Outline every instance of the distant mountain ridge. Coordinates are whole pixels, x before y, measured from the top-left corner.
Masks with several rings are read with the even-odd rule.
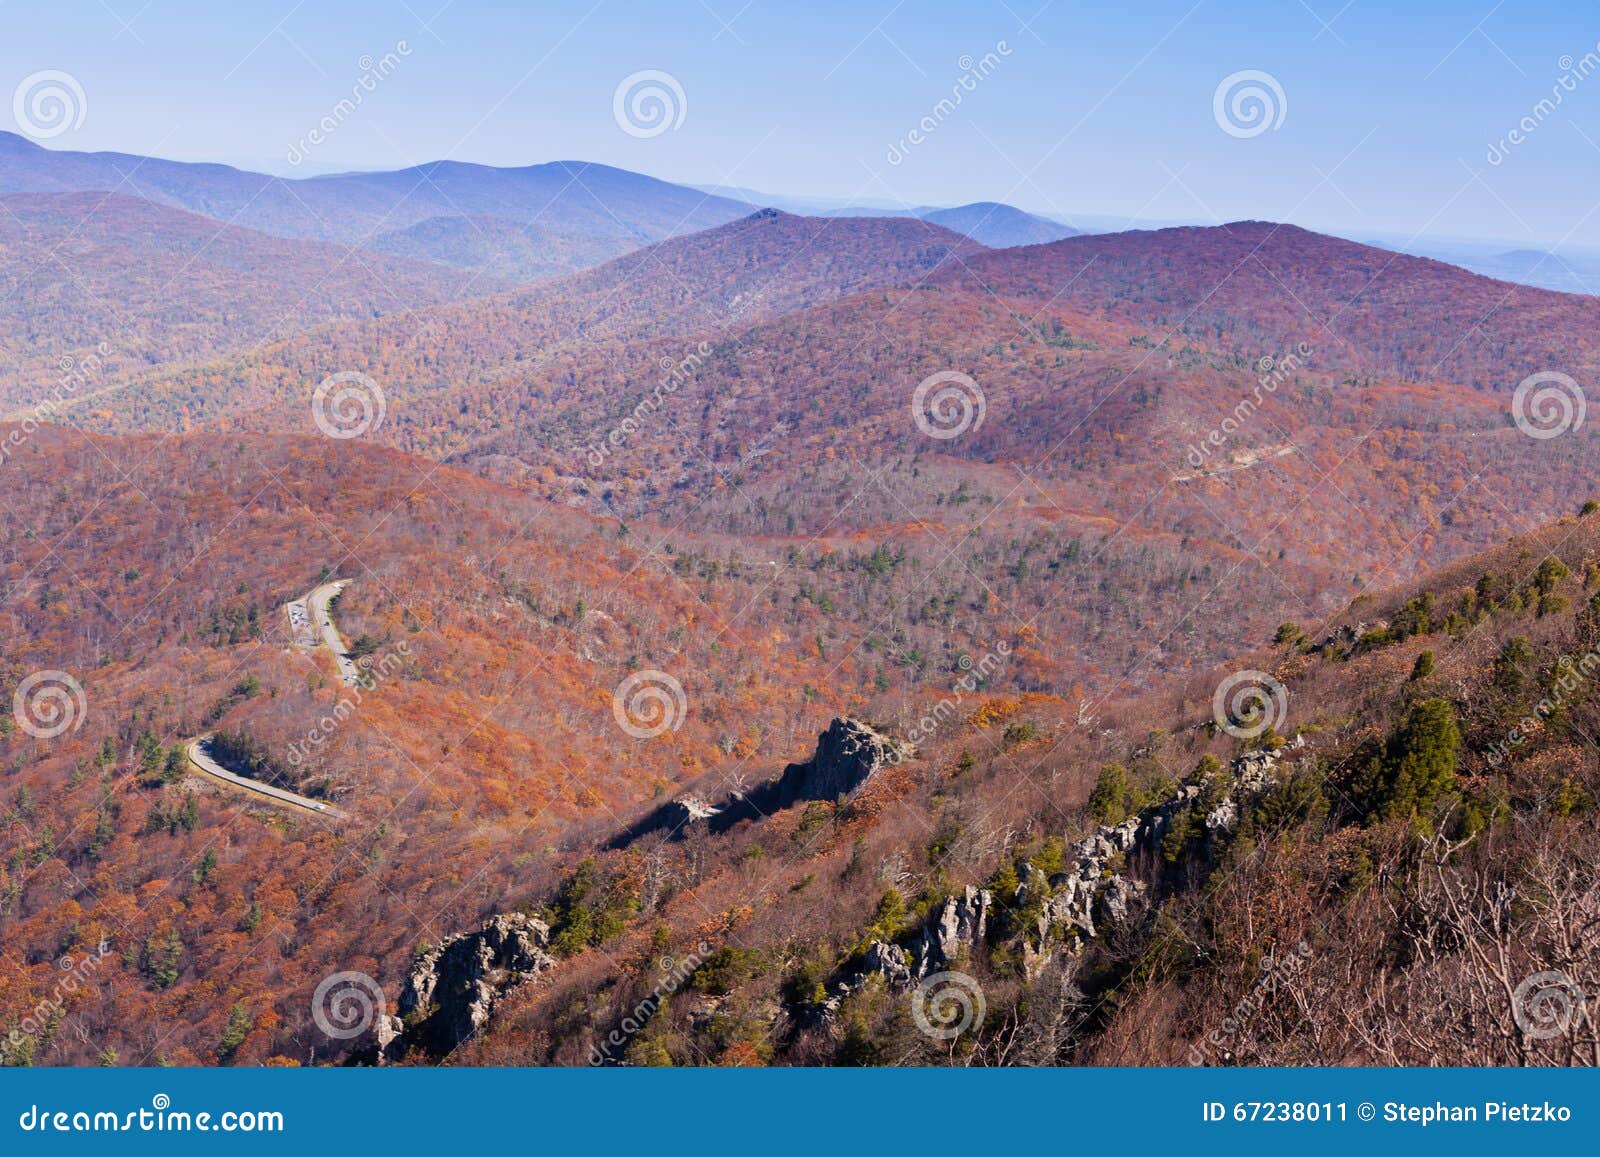
[[[949,228],[991,248],[1003,248],[1046,243],[1082,234],[1084,230],[1057,220],[1031,213],[1004,203],[982,201],[951,207],[922,206],[900,207],[871,203],[842,202],[823,198],[811,198],[765,193],[733,186],[701,185],[695,187],[712,194],[731,197],[798,215],[829,217],[907,217],[920,219]]]
[[[477,270],[496,263],[482,257],[483,238],[501,235],[511,227],[531,228],[566,260],[499,263],[500,272],[571,272],[645,244],[723,224],[748,214],[753,206],[617,168],[580,161],[557,161],[513,169],[443,160],[396,171],[287,179],[221,165],[180,162],[112,152],[85,153],[46,149],[16,134],[0,132],[0,193],[114,191],[281,237],[344,242]]]
[[[1079,235],[1081,231],[1070,226],[1026,212],[1006,204],[991,202],[977,202],[957,207],[919,212],[921,219],[950,228],[992,248],[1006,248],[1048,243]]]
[[[182,428],[265,409],[256,426],[273,427],[272,414],[302,405],[304,384],[357,364],[385,383],[393,402],[416,392],[455,391],[475,383],[524,378],[542,363],[568,365],[586,389],[604,393],[619,369],[609,356],[617,343],[704,335],[769,319],[852,294],[925,281],[939,268],[988,251],[951,230],[912,218],[802,218],[767,208],[713,230],[671,239],[562,278],[410,316],[375,318],[293,337],[251,354],[248,366],[218,362],[191,372],[157,373],[121,395],[114,411],[79,418],[98,428],[121,431]],[[675,341],[670,360],[682,359],[694,347]],[[404,407],[395,405],[389,429],[397,433]],[[425,437],[411,448],[432,452]]]
[[[469,293],[505,288],[506,281],[326,242],[276,237],[122,193],[0,194],[0,414],[25,409],[64,389],[80,401],[158,366],[172,366],[225,355],[335,321],[369,319],[450,302]]]

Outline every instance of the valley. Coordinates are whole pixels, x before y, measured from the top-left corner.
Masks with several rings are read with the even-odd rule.
[[[232,168],[56,150],[0,134],[0,448],[0,691],[13,708],[0,729],[0,1020],[19,1025],[49,990],[61,955],[110,944],[98,981],[7,1057],[12,1063],[182,1065],[1596,1064],[1593,1021],[1557,1038],[1519,1028],[1516,982],[1545,966],[1597,992],[1599,704],[1590,682],[1600,635],[1600,452],[1579,385],[1600,378],[1598,303],[1269,221],[1091,234],[992,201],[894,214],[807,216],[583,161],[501,168],[453,162],[289,181]],[[358,979],[374,1012],[355,1032],[328,1031],[327,984]],[[927,983],[954,974],[977,1024],[930,1031]],[[1272,1002],[1232,1017],[1282,961]]]

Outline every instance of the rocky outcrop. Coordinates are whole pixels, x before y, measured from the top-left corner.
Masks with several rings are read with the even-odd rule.
[[[914,754],[914,747],[887,737],[866,724],[850,718],[837,717],[819,737],[815,751],[808,761],[788,765],[780,778],[768,781],[751,791],[735,791],[716,802],[701,796],[687,795],[660,806],[613,838],[607,846],[611,849],[625,848],[644,836],[659,832],[674,840],[704,830],[720,834],[746,822],[758,822],[776,811],[807,800],[832,801],[854,793],[882,768]]]
[[[481,1031],[499,1000],[513,988],[556,963],[547,951],[550,929],[542,921],[523,914],[495,915],[476,931],[457,935],[419,956],[405,982],[398,1004],[399,1018],[384,1018],[388,1023],[375,1027],[380,1058],[392,1059],[413,1047],[439,1056]]]
[[[909,746],[887,737],[856,719],[835,718],[819,738],[816,750],[810,760],[787,766],[778,784],[778,806],[788,807],[799,801],[818,800],[831,801],[854,792],[881,768],[904,758],[911,752]]]
[[[874,940],[865,953],[860,970],[831,986],[823,1011],[829,1012],[873,975],[880,976],[894,990],[908,989],[930,975],[951,968],[966,952],[986,940],[993,897],[990,891],[967,886],[959,896],[950,896],[929,918],[918,932],[905,945]]]
[[[627,847],[637,840],[652,833],[660,833],[673,840],[681,839],[701,828],[708,826],[708,822],[726,814],[730,806],[737,804],[737,799],[721,805],[715,805],[698,796],[686,795],[661,805],[612,839],[607,846],[610,851]]]
[[[1202,816],[1206,858],[1215,856],[1223,840],[1235,830],[1242,809],[1278,781],[1281,754],[1266,750],[1243,753],[1230,764],[1225,782],[1181,784],[1167,799],[1117,824],[1102,826],[1070,848],[1068,869],[1049,878],[1031,864],[1023,864],[1014,903],[1016,909],[1026,909],[1040,896],[1044,897],[1031,938],[1041,946],[1025,953],[1024,968],[1043,968],[1049,961],[1051,944],[1063,938],[1070,949],[1102,935],[1107,928],[1129,924],[1147,892],[1147,885],[1127,874],[1127,865],[1138,857],[1158,855],[1173,825],[1210,793],[1212,803]],[[1305,748],[1304,738],[1298,737],[1284,749],[1291,752]]]
[[[1204,799],[1215,800],[1203,817],[1207,855],[1236,825],[1242,808],[1276,782],[1280,757],[1273,751],[1243,753],[1230,765],[1225,785],[1211,781],[1181,785],[1165,800],[1121,822],[1102,826],[1070,847],[1066,870],[1049,877],[1033,863],[1018,864],[1019,882],[1009,911],[1037,910],[1036,924],[1023,939],[1023,969],[1030,977],[1044,971],[1064,939],[1068,951],[1134,920],[1149,888],[1127,872],[1128,864],[1141,856],[1158,855],[1172,826]],[[960,896],[950,896],[911,939],[899,943],[871,942],[856,971],[830,985],[820,1013],[826,1018],[870,977],[878,976],[893,990],[909,989],[933,973],[950,968],[965,950],[986,940],[993,901],[992,893],[968,886]],[[1305,742],[1298,737],[1288,748],[1297,751]],[[825,734],[818,757],[829,747]]]
[[[1388,626],[1387,620],[1379,620],[1372,623],[1361,621],[1339,627],[1309,649],[1314,653],[1335,652],[1347,655],[1353,651],[1362,637],[1372,632],[1385,630]]]

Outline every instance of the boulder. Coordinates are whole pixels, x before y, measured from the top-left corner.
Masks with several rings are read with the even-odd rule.
[[[911,751],[908,746],[881,734],[860,721],[836,717],[819,737],[817,747],[811,759],[803,763],[789,764],[778,783],[778,805],[786,808],[799,801],[818,800],[830,801],[852,794],[883,766],[898,762]]]
[[[922,958],[929,966],[928,971],[944,967],[955,960],[963,947],[977,943],[986,938],[988,913],[992,902],[992,894],[987,890],[980,890],[968,885],[961,897],[949,896],[942,908],[924,929]]]
[[[881,941],[874,941],[869,948],[865,960],[865,967],[868,972],[875,972],[881,975],[892,988],[908,988],[919,978],[914,974],[912,957],[903,947]]]
[[[550,930],[543,922],[521,913],[495,915],[476,931],[457,935],[418,957],[402,989],[398,1007],[404,1032],[389,1039],[384,1046],[389,1055],[417,1045],[435,1054],[447,1052],[480,1031],[504,993],[556,963],[547,951]]]

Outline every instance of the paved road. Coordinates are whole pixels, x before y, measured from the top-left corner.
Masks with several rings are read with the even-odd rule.
[[[357,686],[360,680],[360,670],[348,654],[348,647],[335,625],[328,608],[332,599],[351,583],[346,579],[320,585],[312,590],[305,598],[289,603],[287,609],[296,642],[305,648],[324,644],[334,657],[342,683],[348,686]]]
[[[213,734],[208,733],[190,741],[186,747],[188,758],[193,765],[206,774],[235,786],[285,804],[338,819],[348,818],[346,813],[330,804],[305,797],[271,785],[237,775],[224,767],[209,755],[207,749]]]

